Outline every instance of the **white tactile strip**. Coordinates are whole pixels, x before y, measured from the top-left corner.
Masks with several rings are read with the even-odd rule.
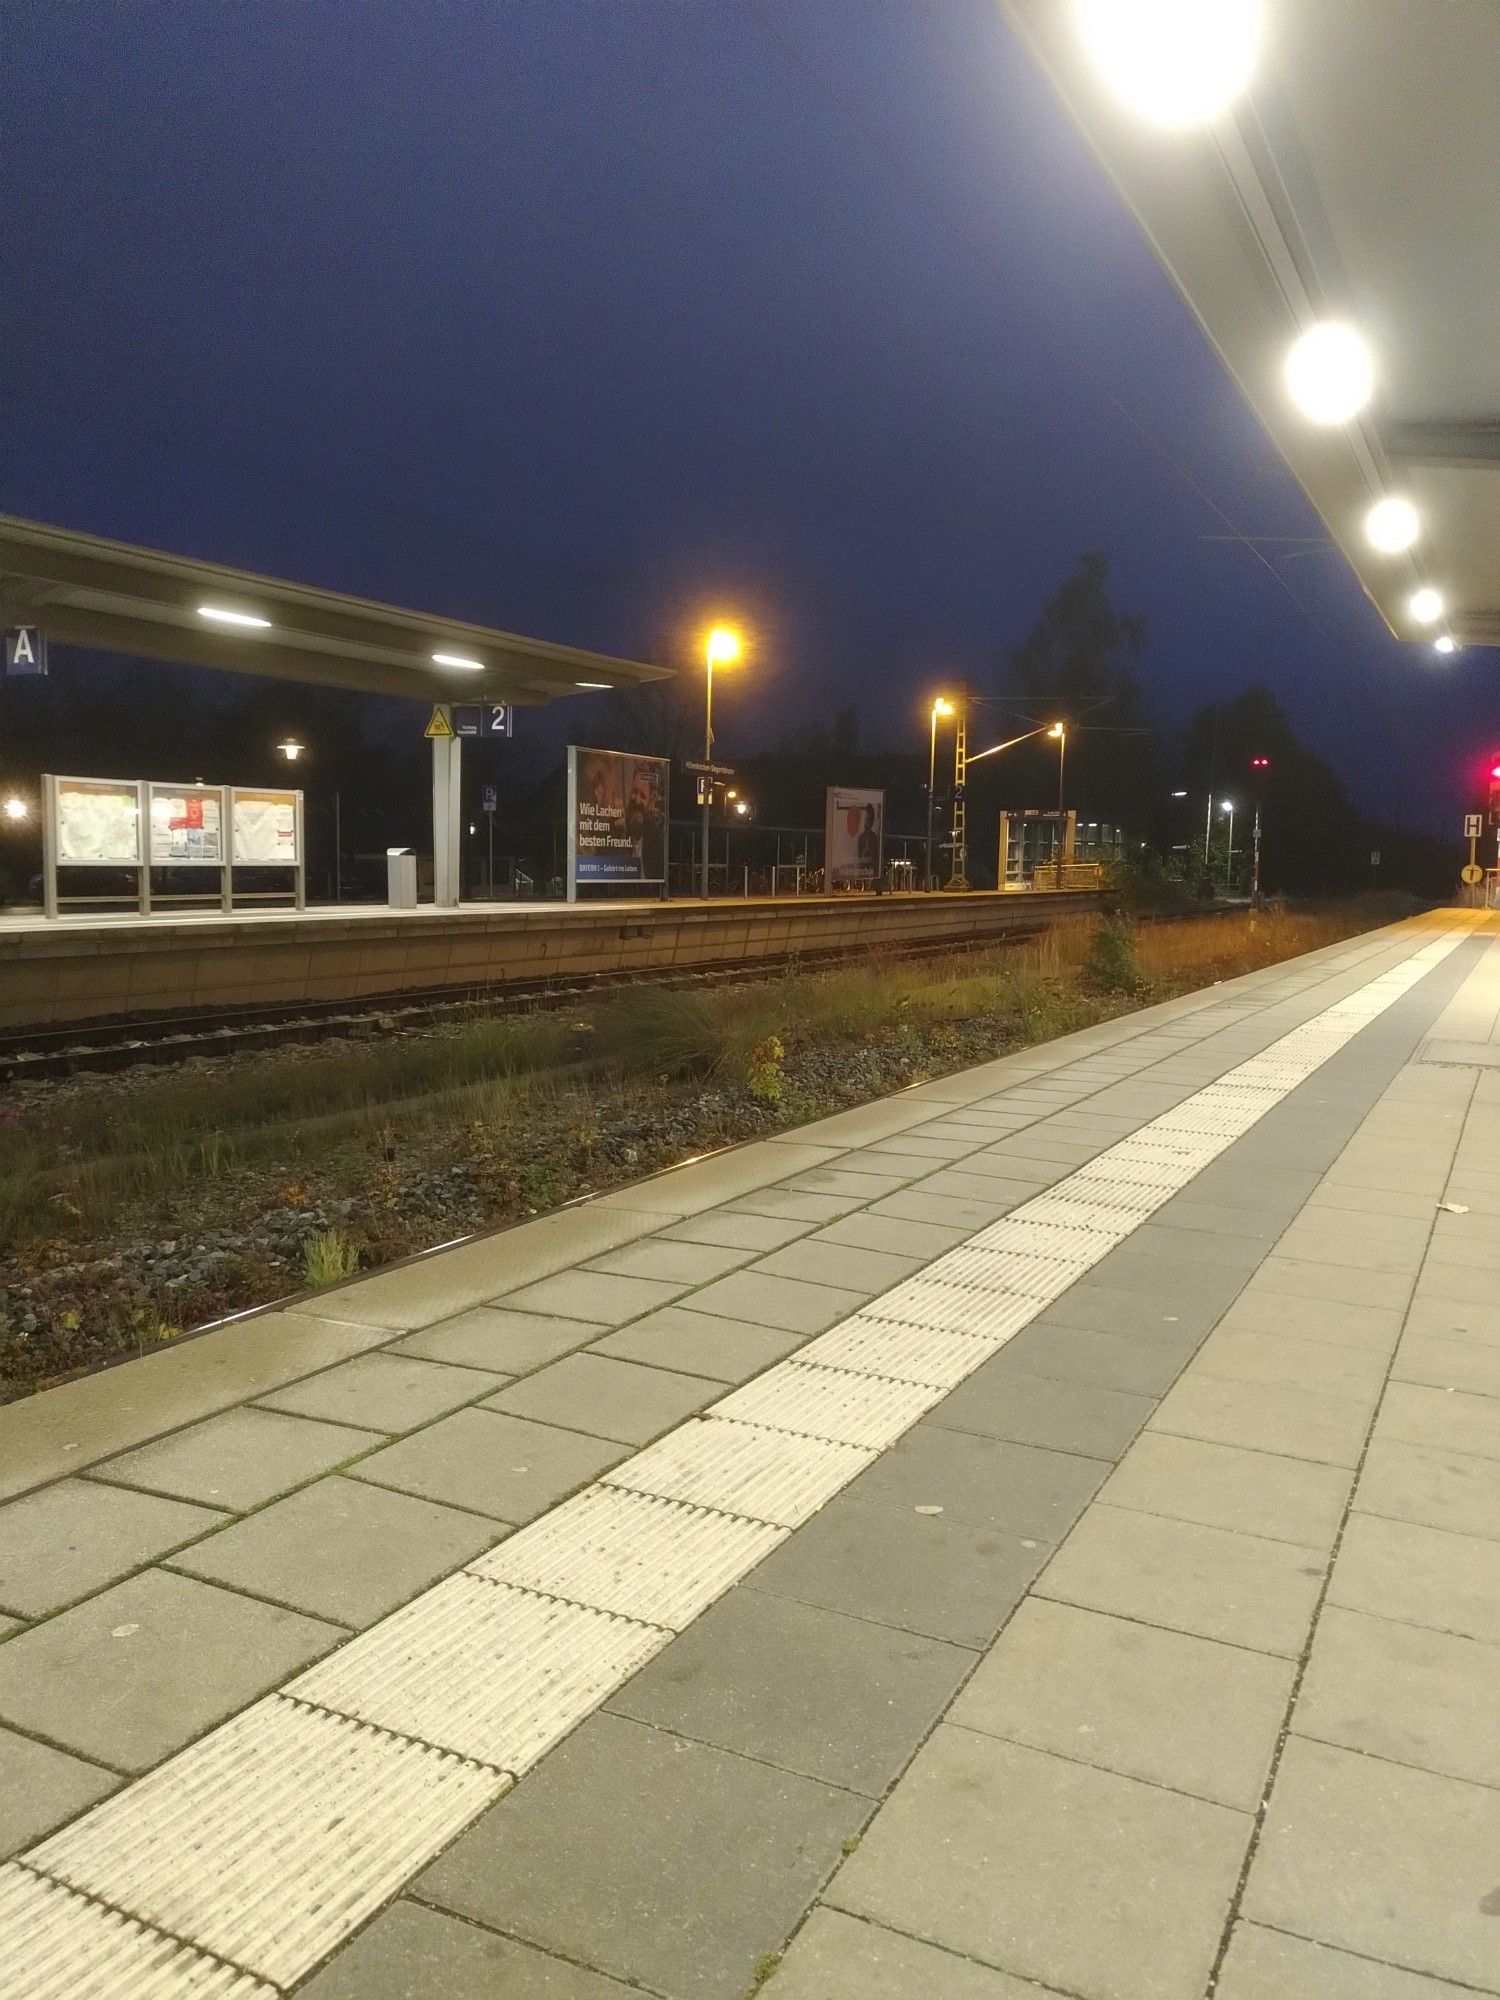
[[[782,1542],[784,1530],[761,1522],[627,1489],[593,1486],[466,1566],[474,1573],[678,1631]]]
[[[26,1857],[27,1865],[269,1981],[289,1986],[394,1894],[420,1866],[507,1789],[511,1780],[492,1769],[276,1695],[264,1699],[47,1840]]]
[[[423,1594],[292,1681],[284,1692],[298,1699],[520,1776],[578,1720],[670,1640],[668,1630],[461,1571]]]
[[[56,1833],[0,1875],[0,1964],[6,1964],[5,2000],[254,2000],[299,1980],[648,1657],[851,1480],[944,1395],[1464,940],[1458,926],[1103,1152],[699,1416],[604,1475],[599,1483],[420,1597],[273,1695]]]
[[[20,1866],[0,1867],[0,1990],[11,2000],[275,2000],[275,1990],[249,1974],[225,1964]]]

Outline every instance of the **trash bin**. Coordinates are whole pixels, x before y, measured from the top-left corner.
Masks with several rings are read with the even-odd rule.
[[[417,864],[415,850],[405,847],[387,848],[388,906],[398,909],[413,909],[417,907]]]

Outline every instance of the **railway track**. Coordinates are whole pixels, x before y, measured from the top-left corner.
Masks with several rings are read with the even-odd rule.
[[[541,979],[456,991],[452,987],[363,997],[356,1005],[345,1001],[227,1010],[199,1010],[62,1027],[26,1029],[0,1035],[0,1082],[9,1083],[52,1076],[110,1071],[142,1064],[168,1065],[196,1056],[227,1054],[288,1044],[396,1033],[471,1016],[520,1013],[567,1006],[626,985],[690,988],[750,983],[793,969],[817,970],[869,958],[872,948],[868,945],[764,956],[738,965],[664,968]],[[958,955],[1031,942],[1052,926],[1042,922],[992,936],[879,947],[883,961]]]

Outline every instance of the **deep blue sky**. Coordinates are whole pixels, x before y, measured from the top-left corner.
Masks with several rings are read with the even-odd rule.
[[[757,638],[723,726],[745,744],[854,701],[870,738],[904,741],[934,687],[960,672],[984,686],[1083,548],[1108,551],[1119,605],[1149,618],[1148,683],[1169,719],[1260,678],[1377,812],[1447,825],[1484,715],[1485,653],[1437,669],[1426,651],[1394,644],[1336,553],[1299,555],[1270,572],[1227,532],[1315,534],[1319,526],[991,0],[421,0],[306,0],[187,6],[171,0],[9,0],[0,86],[5,182],[0,220],[0,508],[675,665],[707,612],[729,609]]]

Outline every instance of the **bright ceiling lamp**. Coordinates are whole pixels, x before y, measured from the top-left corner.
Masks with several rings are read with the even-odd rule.
[[[1285,381],[1294,405],[1311,423],[1329,426],[1346,424],[1368,404],[1374,385],[1374,366],[1367,343],[1353,326],[1329,320],[1310,327],[1293,343],[1285,362]]]
[[[1434,641],[1434,650],[1441,654],[1448,655],[1454,653],[1457,649],[1455,640],[1449,634],[1443,634]]]
[[[433,663],[447,668],[470,671],[485,671],[484,662],[472,658],[444,652],[434,652],[431,656]]]
[[[1410,548],[1418,538],[1420,524],[1416,510],[1410,501],[1401,496],[1389,496],[1372,505],[1365,518],[1365,532],[1370,544],[1380,553],[1397,554]]]
[[[1072,0],[1077,29],[1090,58],[1114,96],[1149,123],[1170,130],[1183,130],[1216,120],[1247,87],[1258,56],[1261,33],[1261,0]]]
[[[210,621],[239,628],[254,629],[269,629],[271,621],[265,617],[227,608],[201,603],[197,608],[199,616]]]
[[[1442,594],[1434,588],[1425,585],[1412,594],[1408,601],[1408,611],[1413,620],[1421,624],[1433,624],[1443,615],[1445,604]]]

